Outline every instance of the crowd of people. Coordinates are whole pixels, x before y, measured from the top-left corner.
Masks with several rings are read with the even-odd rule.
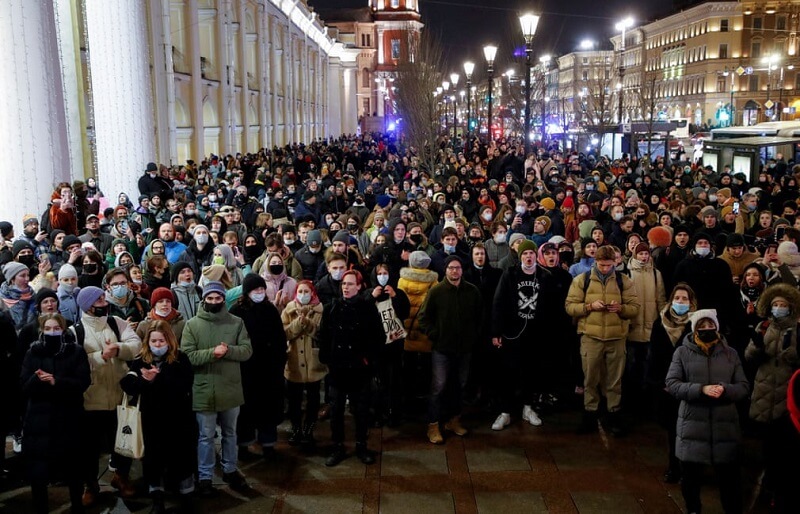
[[[492,414],[494,431],[517,421],[540,427],[554,408],[579,398],[582,417],[576,433],[606,432],[620,438],[650,416],[665,429],[665,482],[680,483],[688,512],[699,512],[704,466],[716,469],[724,512],[741,512],[740,455],[743,428],[763,439],[764,483],[780,512],[799,511],[792,491],[800,449],[798,322],[800,315],[800,263],[799,166],[777,154],[753,178],[731,169],[626,157],[618,159],[541,147],[526,155],[519,141],[440,140],[435,169],[424,168],[414,147],[379,133],[203,159],[172,167],[148,163],[138,183],[139,192],[102,192],[95,178],[56,185],[48,203],[19,220],[0,221],[0,344],[0,381],[0,434],[13,436],[13,448],[25,462],[37,512],[48,512],[48,484],[66,483],[74,513],[97,502],[100,456],[110,454],[111,484],[124,498],[139,494],[130,476],[131,459],[114,451],[118,407],[125,396],[141,410],[144,442],[143,477],[156,513],[165,511],[165,493],[176,493],[188,512],[195,498],[213,496],[218,438],[223,481],[241,492],[249,487],[237,463],[256,457],[272,458],[285,416],[291,423],[287,444],[314,452],[316,424],[330,422],[331,442],[325,464],[334,467],[348,456],[345,429],[347,403],[355,421],[354,454],[364,465],[376,462],[368,443],[369,428],[426,419],[419,435],[434,444],[469,433],[460,417],[465,406]]]

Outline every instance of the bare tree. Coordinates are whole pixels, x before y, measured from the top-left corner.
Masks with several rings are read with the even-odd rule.
[[[615,62],[605,63],[599,64],[593,64],[587,68],[587,80],[581,80],[582,88],[577,99],[579,105],[577,111],[581,112],[581,120],[587,131],[596,131],[600,137],[600,149],[604,146],[606,132],[614,120],[616,105],[615,84],[616,77],[614,73],[615,67]]]
[[[442,70],[446,69],[442,46],[438,38],[427,29],[418,37],[414,31],[409,30],[409,57],[400,63],[397,69],[394,85],[397,89],[395,93],[395,99],[399,114],[403,121],[402,126],[409,145],[415,149],[421,168],[433,174],[436,163],[438,150],[437,139],[440,130],[437,106],[433,93],[442,80]]]
[[[657,120],[657,81],[657,74],[653,71],[646,71],[642,76],[642,82],[636,90],[632,101],[635,108],[639,111],[641,118],[647,127],[647,154],[651,156],[651,144],[654,124]],[[667,141],[665,151],[665,156],[668,156],[669,150]]]

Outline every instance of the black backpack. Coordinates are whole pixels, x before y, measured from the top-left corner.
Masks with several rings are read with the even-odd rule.
[[[73,331],[76,337],[77,342],[82,348],[84,343],[85,339],[86,332],[81,320],[80,320],[72,326]],[[113,316],[108,316],[108,324],[112,331],[115,335],[118,343],[121,342],[121,337],[119,325],[117,318]]]
[[[40,231],[42,231],[49,235],[52,229],[50,218],[50,210],[53,204],[49,203],[40,218],[40,224],[39,222]]]

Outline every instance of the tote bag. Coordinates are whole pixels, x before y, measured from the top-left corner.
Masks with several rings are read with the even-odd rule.
[[[138,406],[132,406],[128,404],[128,395],[124,394],[123,403],[117,407],[117,414],[118,422],[114,449],[117,454],[134,459],[141,459],[144,454],[144,445],[141,421],[141,414]]]
[[[380,314],[386,336],[385,344],[389,344],[396,340],[407,337],[407,333],[403,324],[396,315],[392,303],[391,298],[383,301],[377,302],[376,306]],[[398,337],[394,339],[390,338],[393,333],[398,333]]]

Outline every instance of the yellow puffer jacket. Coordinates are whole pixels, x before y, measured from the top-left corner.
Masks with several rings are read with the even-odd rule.
[[[640,307],[636,316],[631,320],[628,335],[628,341],[641,342],[649,342],[654,322],[658,318],[666,303],[664,281],[660,272],[654,269],[651,260],[644,264],[632,258],[629,263],[630,276],[633,282],[635,291],[640,303]]]
[[[593,268],[590,272],[589,286],[584,294],[585,273],[579,275],[573,279],[565,304],[567,313],[578,321],[578,333],[603,341],[611,341],[627,338],[628,320],[635,318],[639,311],[640,305],[631,279],[625,275],[621,275],[623,290],[619,289],[616,278],[612,275],[603,284]],[[600,300],[608,304],[614,301],[623,305],[618,314],[605,311],[587,311],[587,304]]]
[[[322,304],[302,306],[293,300],[288,303],[280,315],[287,338],[287,361],[284,375],[287,380],[296,383],[306,383],[317,382],[323,379],[328,371],[327,367],[319,361],[319,349],[314,347],[313,341],[321,323],[323,308]],[[301,311],[306,313],[305,320],[301,320],[300,315]]]
[[[400,270],[400,278],[398,282],[398,288],[407,294],[410,304],[410,314],[404,323],[408,334],[405,340],[404,347],[406,351],[431,352],[431,342],[425,334],[421,331],[417,317],[419,311],[429,291],[438,281],[438,276],[436,272],[426,269],[420,269],[407,267]]]

